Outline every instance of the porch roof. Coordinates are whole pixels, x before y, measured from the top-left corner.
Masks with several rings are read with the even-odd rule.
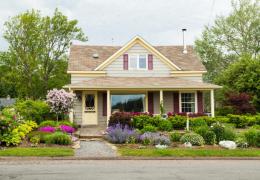
[[[99,77],[93,79],[87,80],[80,82],[71,84],[64,86],[64,88],[79,89],[177,89],[214,89],[223,88],[220,86],[203,82],[198,82],[179,78],[173,77]]]

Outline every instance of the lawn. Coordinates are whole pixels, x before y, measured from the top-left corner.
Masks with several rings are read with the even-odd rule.
[[[65,148],[49,147],[33,147],[28,148],[24,147],[16,147],[12,148],[8,148],[4,150],[0,150],[0,156],[47,156],[51,157],[66,156],[73,156],[74,154],[74,153],[73,149],[69,148]]]
[[[152,148],[140,149],[136,149],[124,147],[119,147],[118,149],[120,154],[123,156],[128,156],[149,157],[260,157],[260,149],[237,149],[233,150],[219,149],[189,149],[179,148],[159,149]]]

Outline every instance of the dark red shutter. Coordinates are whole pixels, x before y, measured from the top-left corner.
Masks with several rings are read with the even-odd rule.
[[[173,112],[175,113],[179,113],[179,92],[174,92],[173,95],[173,107],[174,105]]]
[[[107,116],[107,93],[103,93],[103,116]]]
[[[148,92],[148,112],[153,114],[154,112],[153,96],[153,92]]]
[[[153,70],[153,56],[154,55],[150,54],[148,56],[148,70]]]
[[[197,91],[197,101],[198,109],[198,113],[203,113],[203,93],[201,91]]]
[[[128,54],[124,54],[123,57],[123,68],[124,70],[128,70]]]

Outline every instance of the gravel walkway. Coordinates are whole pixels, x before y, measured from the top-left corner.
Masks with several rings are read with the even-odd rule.
[[[85,141],[80,141],[80,148],[75,150],[75,156],[78,157],[115,157],[117,156],[117,152],[114,146],[111,145],[104,141],[100,140],[83,140]]]

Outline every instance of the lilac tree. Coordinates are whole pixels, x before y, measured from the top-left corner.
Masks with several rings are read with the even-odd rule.
[[[70,108],[72,108],[75,97],[76,98],[75,94],[67,92],[63,89],[59,90],[58,89],[54,89],[49,91],[48,92],[47,97],[47,101],[45,101],[49,104],[51,112],[52,112],[56,113],[57,117],[57,122],[58,120],[58,118],[59,114],[63,114],[69,111]]]

